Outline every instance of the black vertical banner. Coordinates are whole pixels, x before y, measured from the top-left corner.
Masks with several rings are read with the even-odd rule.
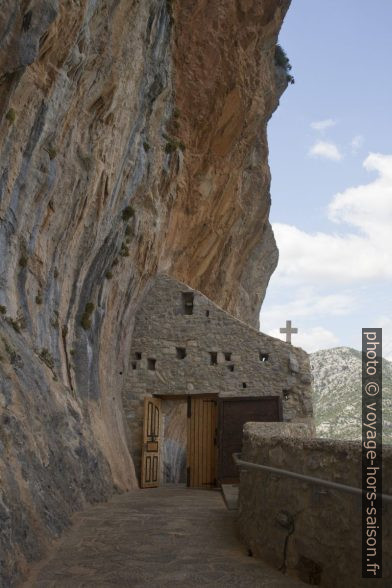
[[[382,578],[382,439],[382,328],[362,329],[362,487],[363,491],[362,502],[362,578]]]

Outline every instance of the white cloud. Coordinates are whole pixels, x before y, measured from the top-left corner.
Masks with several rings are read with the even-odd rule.
[[[302,347],[309,352],[328,347],[333,347],[339,344],[338,338],[330,331],[321,326],[309,327],[308,321],[314,319],[318,321],[325,319],[329,320],[333,317],[348,315],[358,306],[353,296],[347,292],[323,295],[311,288],[305,287],[293,291],[293,300],[286,304],[275,304],[262,309],[260,316],[261,330],[275,337],[285,340],[285,335],[280,333],[280,327],[284,326],[287,318],[292,319],[292,326],[299,329],[299,333],[292,336],[293,344]]]
[[[274,303],[263,307],[261,318],[261,330],[284,340],[278,329],[284,325],[286,319],[292,319],[294,327],[299,327],[299,333],[293,336],[293,343],[311,352],[319,349],[338,346],[348,337],[349,344],[354,346],[352,332],[360,332],[360,328],[365,324],[383,327],[384,356],[392,361],[392,312],[388,312],[380,295],[392,282],[392,156],[372,153],[363,161],[364,168],[373,175],[368,183],[351,187],[335,195],[326,210],[329,220],[336,226],[328,231],[309,233],[291,225],[276,223],[273,227],[280,254],[278,269],[273,278]],[[374,319],[374,309],[384,308],[385,316]],[[334,329],[343,336],[341,340],[333,333]],[[363,305],[364,297],[371,303],[367,306]],[[292,299],[288,304],[282,304],[286,298]],[[389,309],[389,300],[385,299]]]
[[[338,148],[334,143],[323,141],[318,141],[310,148],[309,153],[310,156],[315,157],[327,159],[333,161],[339,161],[344,157]]]
[[[274,224],[273,229],[280,253],[277,277],[293,283],[306,283],[313,284],[317,282],[348,284],[352,282],[380,278],[392,278],[392,260],[390,251],[382,253],[378,247],[366,238],[351,234],[341,236],[323,233],[310,234],[288,225]]]
[[[294,292],[294,299],[290,302],[286,304],[276,304],[268,307],[268,310],[262,311],[260,317],[263,330],[274,327],[288,317],[294,320],[300,317],[323,316],[342,316],[350,314],[357,306],[355,298],[349,293],[325,294],[323,295],[311,288],[305,287]]]
[[[336,120],[329,118],[330,119],[325,119],[320,121],[316,121],[311,123],[311,128],[317,131],[322,132],[336,125]]]
[[[321,326],[316,326],[302,332],[300,328],[297,335],[292,335],[292,344],[298,347],[301,347],[309,353],[323,349],[339,346],[340,344],[338,337],[333,333],[327,329]],[[273,329],[268,332],[269,335],[285,340],[285,335],[280,333],[278,329]]]
[[[379,175],[373,182],[365,185],[350,188],[341,193],[335,195],[328,208],[328,214],[330,219],[337,223],[346,223],[355,226],[367,237],[369,242],[379,247],[379,254],[382,254],[384,249],[391,249],[392,241],[391,237],[392,215],[392,155],[370,154],[363,163],[366,170],[371,171],[377,171]]]
[[[273,227],[280,254],[280,259],[276,278],[292,284],[313,284],[317,282],[347,283],[379,279],[392,280],[392,155],[370,154],[364,162],[364,167],[369,171],[378,171],[378,177],[368,184],[350,188],[334,196],[328,208],[328,217],[335,223],[351,225],[351,230],[339,234],[322,232],[308,233],[290,225],[275,223]]]
[[[358,135],[354,136],[350,144],[351,145],[352,153],[354,154],[358,153],[359,149],[363,146],[364,141],[364,137],[361,135]]]

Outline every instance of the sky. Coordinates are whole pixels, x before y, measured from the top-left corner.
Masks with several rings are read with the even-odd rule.
[[[278,39],[290,59],[295,85],[289,85],[268,125],[269,157],[272,177],[271,190],[272,205],[270,217],[280,254],[278,268],[272,276],[260,316],[260,327],[263,332],[282,338],[279,330],[289,318],[299,330],[292,342],[310,352],[338,346],[347,346],[361,349],[361,328],[366,327],[383,327],[383,356],[392,360],[392,79],[390,63],[392,52],[392,0],[293,0]]]

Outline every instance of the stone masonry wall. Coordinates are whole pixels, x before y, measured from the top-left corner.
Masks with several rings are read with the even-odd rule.
[[[249,549],[257,556],[279,569],[284,565],[289,575],[295,576],[310,584],[330,588],[356,588],[376,585],[385,588],[392,586],[392,509],[390,504],[384,505],[383,520],[383,578],[375,581],[361,579],[361,497],[342,492],[308,484],[309,483],[256,470],[241,470],[239,524],[241,536]],[[244,439],[242,457],[245,461],[263,464],[357,487],[361,487],[361,443],[333,440],[306,438],[305,433],[298,425],[281,423],[247,423],[244,428]],[[383,447],[383,493],[392,494],[392,448]],[[291,517],[293,521],[292,534],[286,524]],[[287,538],[287,552],[284,558],[284,546]]]
[[[123,395],[123,400],[128,426],[129,443],[137,472],[139,467],[140,459],[143,413],[143,398],[148,395],[188,395],[214,393],[220,396],[266,396],[277,395],[283,398],[283,417],[285,421],[311,421],[312,415],[310,367],[307,354],[301,349],[259,332],[231,316],[200,293],[164,275],[160,275],[150,287],[137,312],[130,357],[131,370],[129,368]],[[183,293],[193,294],[193,305],[192,314],[185,314]]]

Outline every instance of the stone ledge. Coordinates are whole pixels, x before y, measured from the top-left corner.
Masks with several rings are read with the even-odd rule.
[[[321,487],[308,482],[266,472],[251,469],[241,471],[238,521],[241,535],[248,548],[256,555],[277,568],[281,567],[284,559],[287,573],[310,584],[338,588],[356,588],[373,585],[370,580],[361,580],[361,496],[349,494],[340,490]],[[247,423],[244,428],[242,460],[279,468],[360,488],[362,476],[362,446],[360,441],[348,441],[313,438],[304,423]],[[389,555],[392,551],[392,506],[388,503],[383,505],[383,551],[384,579],[377,583],[381,587],[389,588],[392,575],[392,565]],[[383,446],[383,493],[392,494],[392,447]],[[287,550],[282,551],[287,539]]]
[[[312,425],[307,423],[269,422],[250,422],[245,424],[244,429],[244,436],[253,438],[259,437],[284,437],[295,438],[300,437],[305,438],[309,438],[313,437],[314,429]]]

